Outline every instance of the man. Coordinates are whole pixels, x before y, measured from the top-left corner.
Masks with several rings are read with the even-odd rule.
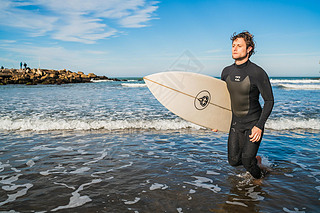
[[[268,76],[263,69],[250,61],[249,59],[254,52],[255,44],[253,40],[253,35],[246,31],[236,34],[234,33],[231,38],[232,42],[232,56],[235,61],[235,63],[223,69],[221,79],[226,82],[230,94],[232,110],[232,121],[228,141],[228,160],[230,165],[234,166],[243,165],[248,172],[255,178],[258,179],[262,177],[261,162],[261,156],[256,156],[263,134],[265,123],[269,116],[273,108],[274,100],[272,90]],[[260,93],[264,101],[264,105],[262,109],[259,100]]]

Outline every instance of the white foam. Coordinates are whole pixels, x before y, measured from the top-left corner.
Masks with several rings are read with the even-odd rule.
[[[68,184],[54,182],[54,184],[64,186],[67,188],[75,190],[75,187],[71,186],[66,185]]]
[[[33,160],[29,160],[26,164],[27,166],[32,167],[36,164],[35,163]]]
[[[2,179],[0,182],[2,184],[10,185],[11,184],[19,179],[19,175],[20,176],[23,174],[18,174],[16,175],[6,179]]]
[[[163,190],[168,188],[169,187],[165,184],[163,184],[155,183],[151,185],[150,190],[162,189]]]
[[[40,172],[41,175],[46,176],[50,175],[50,170],[46,170],[48,171],[44,171]]]
[[[183,120],[92,120],[88,120],[84,119],[78,120],[56,119],[38,119],[28,118],[16,120],[8,118],[0,118],[0,130],[7,131],[45,131],[68,130],[75,130],[84,131],[105,129],[106,130],[134,129],[144,129],[167,130],[174,130],[190,128],[197,129],[201,129],[202,127]],[[43,145],[41,146],[32,148],[32,151],[39,150],[48,150],[53,149]],[[66,151],[71,151],[69,147]],[[59,147],[62,149],[66,149],[67,148]]]
[[[200,182],[200,183],[204,182],[208,182],[213,183],[213,180],[205,177],[197,176],[191,176],[193,177],[197,179],[197,180],[194,181],[196,182]]]
[[[269,81],[273,84],[285,83],[302,84],[319,83],[320,83],[320,79],[290,79],[292,80],[288,79],[272,79]]]
[[[125,200],[123,200],[126,205],[131,205],[137,203],[139,201],[140,201],[141,198],[135,197],[135,200],[131,201]]]
[[[17,174],[13,176],[5,179],[4,180],[4,176],[0,182],[2,185],[3,183],[2,189],[6,191],[13,191],[18,189],[19,188],[24,188],[22,189],[17,191],[16,193],[12,194],[8,194],[8,198],[5,201],[1,202],[0,201],[0,206],[1,206],[14,201],[19,197],[24,196],[33,185],[34,184],[28,183],[20,185],[17,185],[12,182],[14,182],[18,181],[19,177],[23,175],[21,174]]]
[[[113,80],[106,80],[108,79],[102,80],[97,80],[91,79],[91,82],[95,83],[106,82],[113,82]]]
[[[183,213],[182,208],[177,208],[178,213]]]
[[[295,177],[291,174],[284,173],[285,176],[290,177]]]
[[[133,164],[133,162],[129,162],[129,164],[125,165],[124,165],[118,168],[120,169],[132,166]]]
[[[191,158],[187,158],[187,160],[186,158],[187,162],[194,162],[192,163],[202,164],[202,162],[200,161],[195,160]]]
[[[267,167],[272,167],[272,162],[270,161],[269,160],[267,156],[261,155],[262,162],[261,160],[262,165],[266,166]]]
[[[19,173],[17,172],[21,172],[21,170],[15,168],[11,168],[11,170],[14,170],[12,171]]]
[[[289,210],[288,208],[284,207],[283,206],[283,211],[289,213],[305,213],[305,211],[301,210],[301,212],[298,208],[294,208],[294,210]]]
[[[74,171],[69,172],[72,174],[80,174],[90,170],[90,168],[88,167],[83,167],[78,169]]]
[[[195,193],[196,191],[192,189],[190,189],[189,192],[191,194]]]
[[[196,180],[191,182],[183,182],[185,183],[199,187],[203,188],[208,189],[216,193],[222,190],[221,189],[221,188],[217,186],[219,185],[208,184],[207,182],[211,183],[214,181],[210,179],[209,178],[196,176],[191,176],[197,179]]]
[[[313,119],[294,118],[278,118],[276,119],[269,119],[266,124],[266,128],[270,129],[279,130],[286,130],[303,129],[307,129],[320,130],[320,119],[316,119],[312,118]]]
[[[209,171],[208,169],[207,174],[210,175],[219,175],[221,174],[213,171]]]
[[[5,167],[9,167],[11,165],[9,164],[3,164],[1,161],[0,164],[0,172],[4,171]]]
[[[124,87],[146,87],[147,85],[146,84],[136,83],[122,83],[121,85]]]
[[[264,198],[265,197],[258,195],[262,193],[260,192],[256,192],[253,190],[257,187],[255,186],[254,186],[247,188],[248,192],[245,194],[249,197],[252,198],[253,201],[257,201],[264,200]]]
[[[105,148],[102,152],[98,152],[101,153],[101,156],[97,158],[96,158],[92,161],[85,163],[82,165],[86,165],[90,164],[95,163],[105,158],[107,155],[106,149]]]
[[[286,89],[297,90],[320,90],[320,84],[279,84],[278,86],[282,87]]]
[[[232,201],[226,201],[227,204],[236,205],[242,206],[245,207],[249,207],[245,204],[240,202]]]
[[[64,206],[60,206],[56,208],[51,210],[52,211],[57,211],[63,209],[73,208],[78,207],[84,205],[84,204],[93,201],[87,196],[82,196],[78,193],[84,189],[84,187],[92,184],[99,183],[103,180],[99,179],[95,179],[90,182],[91,183],[82,184],[76,191],[72,193],[72,197],[70,197],[70,199],[69,204]]]
[[[100,177],[98,175],[107,173],[107,171],[98,171],[100,172],[95,172],[90,175],[93,177]]]
[[[12,186],[13,190],[17,189],[15,188],[25,187],[21,190],[20,190],[13,194],[9,194],[7,200],[6,200],[2,202],[0,202],[0,206],[2,206],[6,204],[14,201],[19,197],[21,197],[27,194],[28,190],[34,185],[32,184],[29,183],[21,185],[16,185]],[[11,189],[10,186],[9,188]]]

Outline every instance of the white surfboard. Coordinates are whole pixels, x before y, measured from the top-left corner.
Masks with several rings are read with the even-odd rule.
[[[218,129],[219,131],[228,132],[230,128],[232,115],[231,108],[230,96],[225,82],[221,80],[208,76],[196,73],[176,71],[178,72],[166,72],[158,73],[146,76],[143,78],[149,89],[159,102],[172,112],[177,115],[186,120],[201,126],[211,129]]]

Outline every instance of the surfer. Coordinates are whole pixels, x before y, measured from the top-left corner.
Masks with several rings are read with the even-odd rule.
[[[274,102],[273,94],[268,75],[266,73],[263,69],[250,61],[249,59],[254,52],[255,47],[255,43],[253,39],[253,35],[246,31],[236,34],[235,32],[231,38],[232,42],[232,56],[235,61],[235,63],[224,68],[221,74],[221,79],[226,82],[230,94],[232,110],[232,121],[229,133],[228,142],[228,161],[231,166],[236,166],[243,165],[248,172],[255,178],[257,179],[261,178],[264,171],[261,166],[261,156],[256,156],[263,135],[265,123],[269,116],[272,110]],[[260,93],[264,101],[264,105],[262,109],[259,100]]]

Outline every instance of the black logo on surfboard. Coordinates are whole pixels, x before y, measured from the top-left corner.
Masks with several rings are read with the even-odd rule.
[[[209,104],[211,99],[211,96],[209,92],[205,90],[204,90],[200,92],[199,92],[194,101],[194,105],[196,109],[201,110],[205,109]]]

